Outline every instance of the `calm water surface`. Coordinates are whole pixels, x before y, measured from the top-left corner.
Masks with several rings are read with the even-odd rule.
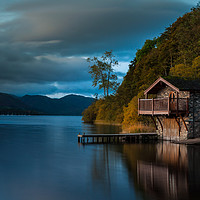
[[[177,145],[168,143],[146,144],[102,145],[78,145],[77,138],[78,133],[116,133],[120,131],[119,127],[110,126],[90,125],[81,123],[81,117],[37,116],[0,116],[0,200],[74,200],[133,199],[141,200],[154,199],[200,199],[199,191],[200,185],[200,146],[191,146]]]

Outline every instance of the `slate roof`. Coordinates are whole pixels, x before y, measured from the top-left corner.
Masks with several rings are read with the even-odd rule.
[[[176,87],[180,89],[178,90],[192,91],[190,90],[196,91],[200,91],[200,79],[193,80],[181,78],[179,77],[173,77],[167,76],[169,77],[164,77],[164,79]]]

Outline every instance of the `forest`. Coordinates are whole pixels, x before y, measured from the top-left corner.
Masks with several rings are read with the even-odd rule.
[[[177,19],[173,24],[166,28],[164,32],[158,37],[151,40],[146,40],[142,48],[138,50],[135,56],[129,65],[129,69],[121,84],[115,93],[113,94],[97,100],[83,112],[83,122],[93,122],[96,120],[101,120],[109,122],[121,123],[124,128],[134,127],[131,131],[140,131],[151,124],[149,119],[138,115],[137,110],[138,98],[143,98],[143,92],[159,77],[181,77],[185,79],[200,79],[200,6],[199,3],[196,7],[192,8],[190,12],[185,14]]]

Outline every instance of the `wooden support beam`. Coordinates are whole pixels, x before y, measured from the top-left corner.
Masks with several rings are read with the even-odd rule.
[[[168,117],[170,113],[170,97],[168,97]]]
[[[79,133],[78,138],[78,143],[80,143],[80,138],[81,138]]]
[[[152,98],[152,117],[154,113],[154,98]]]
[[[180,122],[177,117],[174,117],[175,120],[179,128],[179,136],[180,138],[180,133],[181,129]]]
[[[155,119],[154,119],[152,115],[151,117],[154,123],[156,130],[158,130]]]
[[[140,113],[140,98],[138,98],[138,116]]]
[[[163,126],[161,122],[161,121],[157,115],[156,117],[161,127],[162,131],[162,138],[163,136]]]
[[[176,98],[177,100],[176,104],[177,102],[176,109],[176,114],[178,117],[179,109],[179,93],[177,91],[177,98]]]
[[[182,120],[186,130],[188,133],[188,129],[184,119],[183,118],[181,114],[180,116],[181,120]]]

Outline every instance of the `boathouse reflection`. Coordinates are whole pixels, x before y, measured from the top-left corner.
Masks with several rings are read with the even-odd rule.
[[[188,199],[188,162],[187,147],[184,145],[178,145],[170,143],[161,143],[156,146],[157,147],[156,156],[156,162],[137,161],[137,181],[138,185],[142,186],[145,192],[146,192],[153,196],[164,199]]]
[[[145,144],[135,144],[131,145],[127,144],[124,145],[123,151],[127,159],[126,160],[127,166],[129,169],[130,176],[132,176],[136,187],[138,191],[148,196],[147,199],[170,199],[174,200],[185,199],[199,199],[200,177],[200,146],[193,146],[179,145],[167,142],[162,143],[158,143],[157,145]]]
[[[161,143],[156,146],[156,160],[152,162],[148,162],[144,160],[137,160],[137,183],[140,188],[147,194],[151,196],[151,198],[158,199],[171,199],[175,200],[182,199],[199,199],[198,195],[200,183],[199,181],[200,175],[199,169],[200,165],[200,158],[199,147],[194,147],[169,143]]]
[[[187,147],[188,146],[175,144],[168,142],[164,143],[161,143],[157,144],[156,149],[157,149],[156,154],[157,161],[162,162],[162,163],[172,167],[174,168],[187,169],[188,167],[188,154]]]
[[[127,170],[127,179],[125,182],[132,185],[133,189],[140,197],[143,196],[143,199],[163,199],[161,200],[169,199],[174,200],[199,199],[200,177],[200,146],[191,146],[172,144],[174,143],[162,142],[164,143],[152,144],[141,144],[143,143],[135,144],[113,145],[99,145],[94,154],[94,159],[91,167],[92,177],[93,181],[103,188],[104,192],[109,193],[112,187],[120,182],[120,170]]]
[[[164,166],[156,164],[143,162],[142,161],[137,163],[137,180],[138,184],[142,186],[145,191],[146,192],[152,196],[164,199],[188,199],[188,190],[187,173],[182,171],[174,171],[170,168],[168,166]]]

